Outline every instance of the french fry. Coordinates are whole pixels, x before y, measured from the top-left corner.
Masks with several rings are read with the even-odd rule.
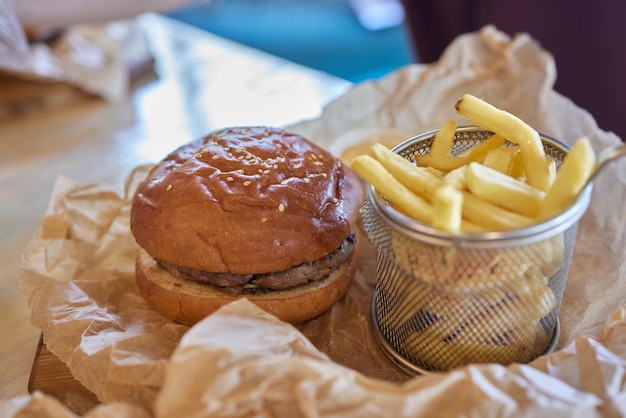
[[[459,190],[463,190],[467,188],[467,181],[466,174],[468,165],[464,165],[447,173],[443,179],[444,183],[452,186]]]
[[[518,152],[513,156],[509,166],[509,170],[508,175],[519,180],[525,180],[525,172],[521,152]]]
[[[452,146],[456,132],[457,124],[456,120],[452,119],[446,122],[437,132],[434,136],[432,144],[430,149],[429,154],[433,156],[442,157],[449,156],[452,148]]]
[[[432,206],[425,200],[411,191],[398,180],[377,160],[367,155],[361,155],[352,159],[351,166],[354,171],[365,180],[375,187],[377,192],[385,196],[396,209],[408,216],[420,221],[427,223],[432,219]]]
[[[460,155],[452,155],[451,150],[456,121],[448,120],[431,146],[431,154],[414,156],[415,164],[380,144],[371,145],[372,157],[361,156],[351,164],[356,172],[390,201],[392,206],[406,215],[444,230],[469,232],[507,230],[526,227],[566,209],[578,195],[593,169],[596,159],[589,144],[582,141],[568,156],[572,163],[564,163],[557,176],[555,162],[546,156],[538,133],[515,116],[499,109],[471,95],[465,95],[456,104],[457,112],[495,134]],[[547,194],[541,187],[546,185],[554,185]],[[462,202],[460,221],[458,217],[458,201]],[[531,173],[537,173],[534,185]],[[507,144],[507,139],[516,145]]]
[[[479,198],[468,191],[463,191],[463,218],[475,224],[480,225],[485,228],[492,231],[516,229],[535,224],[536,219],[512,212],[494,204]]]
[[[401,156],[393,152],[381,144],[374,144],[371,148],[373,155],[394,179],[410,191],[422,197],[426,200],[431,200],[434,192],[441,186],[444,180],[427,168],[416,166]],[[533,221],[527,217],[517,214],[475,197],[468,192],[464,192],[462,211],[463,218],[461,227],[463,231],[474,232],[487,230],[510,229],[529,225]],[[385,196],[394,204],[394,200],[385,193],[381,192]],[[417,218],[415,219],[429,223],[430,219],[426,220]],[[380,190],[374,183],[375,189]],[[462,169],[457,175],[462,174]],[[362,175],[356,170],[357,174]],[[364,176],[365,180],[369,182]]]
[[[526,174],[527,183],[540,190],[545,191],[550,187],[550,179],[548,163],[539,134],[530,126],[514,115],[498,108],[472,95],[466,94],[454,105],[458,114],[472,121],[476,124],[486,129],[494,132],[515,143],[520,146]]]
[[[500,172],[508,175],[511,170],[511,167],[514,161],[516,154],[518,154],[520,150],[518,146],[513,147],[500,147],[495,149],[488,152],[482,164],[487,167],[494,169]]]
[[[554,160],[550,158],[547,158],[548,162],[549,182],[551,186],[556,178],[557,169],[556,168],[556,164]]]
[[[464,152],[458,155],[460,157],[467,158],[473,161],[478,162],[483,162],[484,159],[489,151],[499,148],[505,145],[506,139],[498,134],[493,134],[487,139],[483,141],[477,145]]]
[[[556,304],[556,297],[549,286],[541,286],[528,293],[518,294],[513,300],[521,304],[524,308],[525,313],[537,319],[544,317],[550,313],[554,308]]]
[[[431,166],[427,166],[426,169],[428,171],[432,174],[442,179],[448,173],[441,170],[435,169],[435,168]]]
[[[372,154],[392,176],[410,191],[427,200],[432,201],[434,193],[442,184],[444,180],[439,174],[428,167],[420,167],[413,164],[401,156],[393,152],[381,144],[375,144],[371,146]],[[487,227],[465,219],[461,219],[461,230],[469,232],[476,232],[485,231]],[[431,223],[431,219],[429,219],[426,223]],[[391,202],[392,199],[387,196]]]
[[[426,168],[417,166],[401,156],[393,152],[382,144],[373,144],[370,148],[373,155],[389,172],[408,188],[413,192],[429,200],[433,193],[441,184],[442,179],[436,174]]]
[[[468,188],[475,196],[514,212],[530,217],[535,216],[540,202],[544,198],[545,193],[527,184],[500,172],[478,163],[471,163],[467,169],[467,184]]]
[[[434,227],[452,233],[457,233],[461,231],[461,226],[463,195],[461,191],[448,184],[444,184],[434,192],[433,201],[433,217],[431,222]]]
[[[455,156],[436,156],[427,154],[425,155],[416,155],[415,158],[416,163],[418,166],[427,167],[429,166],[444,172],[448,172],[467,164],[471,162],[471,160],[467,158]]]
[[[588,138],[584,137],[574,143],[573,147],[564,159],[552,185],[547,192],[539,207],[539,219],[544,220],[556,215],[571,206],[585,186],[595,167],[596,163],[596,156]]]

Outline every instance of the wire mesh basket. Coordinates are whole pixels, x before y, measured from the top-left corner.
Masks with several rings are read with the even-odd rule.
[[[576,236],[578,221],[589,205],[591,190],[589,185],[574,205],[558,216],[532,226],[509,231],[450,234],[409,218],[394,209],[372,187],[362,211],[365,231],[377,247],[377,279],[372,305],[373,328],[383,349],[397,364],[411,374],[446,371],[466,364],[492,362],[506,365],[515,362],[525,363],[554,349],[558,340],[559,328],[558,316]],[[452,154],[459,154],[490,137],[492,133],[476,127],[459,127],[455,136]],[[413,162],[416,154],[428,154],[435,131],[408,140],[392,150]],[[541,134],[546,155],[554,160],[558,169],[570,148],[556,140]]]

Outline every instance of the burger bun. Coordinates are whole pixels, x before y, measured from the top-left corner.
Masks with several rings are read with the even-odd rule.
[[[139,249],[136,261],[136,281],[140,294],[152,308],[171,319],[184,324],[193,325],[220,308],[235,300],[245,297],[265,311],[286,322],[297,324],[317,316],[328,310],[346,294],[352,282],[357,266],[357,247],[345,262],[338,266],[327,278],[284,290],[275,290],[265,293],[236,295],[226,293],[211,285],[196,282],[174,276],[164,269],[143,249]]]

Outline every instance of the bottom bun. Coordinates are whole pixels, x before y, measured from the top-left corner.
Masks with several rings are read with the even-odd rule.
[[[348,259],[326,278],[293,288],[282,290],[274,290],[261,294],[231,295],[223,293],[211,285],[199,283],[174,276],[158,265],[154,259],[144,249],[139,249],[136,261],[136,282],[140,293],[152,308],[169,318],[188,325],[193,325],[221,307],[235,300],[245,297],[262,309],[284,321],[294,324],[316,317],[330,308],[345,295],[351,284],[357,267],[358,239],[357,244]]]

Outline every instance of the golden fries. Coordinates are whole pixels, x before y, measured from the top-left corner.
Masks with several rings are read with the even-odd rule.
[[[516,229],[532,225],[537,221],[533,218],[529,217],[509,211],[492,203],[479,198],[468,191],[463,191],[463,217],[467,220],[493,231]]]
[[[471,95],[464,95],[455,105],[458,113],[470,119],[482,127],[495,133],[476,146],[455,156],[452,152],[457,125],[456,120],[448,120],[433,138],[430,154],[413,154],[414,163],[393,152],[380,143],[371,146],[372,157],[361,156],[353,160],[352,167],[397,209],[406,215],[450,233],[506,230],[526,227],[558,214],[573,203],[595,167],[596,158],[587,138],[578,141],[563,163],[557,175],[555,162],[545,155],[542,142],[537,132],[514,115],[499,109]]]
[[[573,146],[572,149],[565,158],[557,174],[553,183],[540,204],[539,211],[539,219],[546,219],[556,215],[563,211],[573,203],[586,184],[594,169],[596,164],[596,156],[587,137],[579,139]]]
[[[458,156],[467,158],[473,161],[478,162],[483,162],[488,152],[495,149],[502,147],[506,144],[506,139],[500,135],[494,134],[487,139],[476,146],[471,148]]]
[[[457,189],[453,186],[445,183],[434,192],[433,205],[434,212],[433,213],[432,223],[434,227],[452,233],[457,233],[461,231],[461,220],[463,196],[461,191]]]
[[[548,189],[550,180],[549,169],[542,143],[538,133],[534,129],[517,117],[486,102],[466,93],[455,105],[458,114],[472,121],[476,124],[486,129],[494,132],[519,145],[523,152],[522,156],[524,164],[527,181],[530,185],[544,191]]]
[[[464,165],[447,173],[443,178],[444,183],[452,186],[459,190],[463,190],[467,188],[467,169],[468,165]]]
[[[502,146],[488,152],[482,163],[483,165],[508,175],[511,171],[516,156],[520,150],[518,146],[510,147]]]
[[[442,171],[447,172],[460,167],[467,164],[472,161],[468,158],[453,156],[436,156],[428,154],[426,155],[415,155],[416,165],[424,167],[429,166]]]
[[[484,165],[476,163],[470,163],[467,169],[467,184],[468,188],[475,196],[512,211],[527,216],[531,217],[536,214],[539,203],[544,197],[545,193],[525,183]]]
[[[432,144],[430,150],[430,155],[438,157],[445,157],[449,156],[451,151],[453,142],[457,127],[457,123],[456,120],[449,120],[440,128],[434,136]]]
[[[371,148],[376,160],[399,182],[410,191],[432,203],[434,194],[446,181],[451,182],[456,181],[459,190],[464,189],[465,176],[463,167],[452,171],[442,178],[427,168],[416,166],[406,159],[390,150],[382,144],[375,144]],[[461,204],[462,213],[461,230],[469,232],[474,232],[487,230],[510,229],[531,224],[532,220],[484,201],[472,197],[467,204]],[[368,159],[361,159],[354,168],[358,175],[363,168],[359,165],[366,165],[370,163]],[[379,192],[387,197],[394,206],[394,198],[388,196],[377,187],[375,183],[370,182]],[[426,222],[432,224],[434,214],[432,204],[429,209],[432,215]],[[457,176],[457,180],[452,179],[453,173]]]
[[[520,179],[525,179],[525,172],[522,158],[522,154],[523,153],[519,152],[512,156],[509,166],[509,170],[508,175],[514,178]]]
[[[427,198],[441,185],[441,178],[431,170],[414,165],[406,159],[390,150],[382,144],[376,144],[371,147],[372,153],[379,162],[397,179],[413,192],[422,197]]]
[[[377,192],[383,195],[390,200],[396,209],[408,216],[423,222],[429,223],[432,217],[432,206],[422,198],[413,193],[384,168],[382,164],[372,157],[365,155],[354,157],[350,165],[358,175],[374,186]]]

